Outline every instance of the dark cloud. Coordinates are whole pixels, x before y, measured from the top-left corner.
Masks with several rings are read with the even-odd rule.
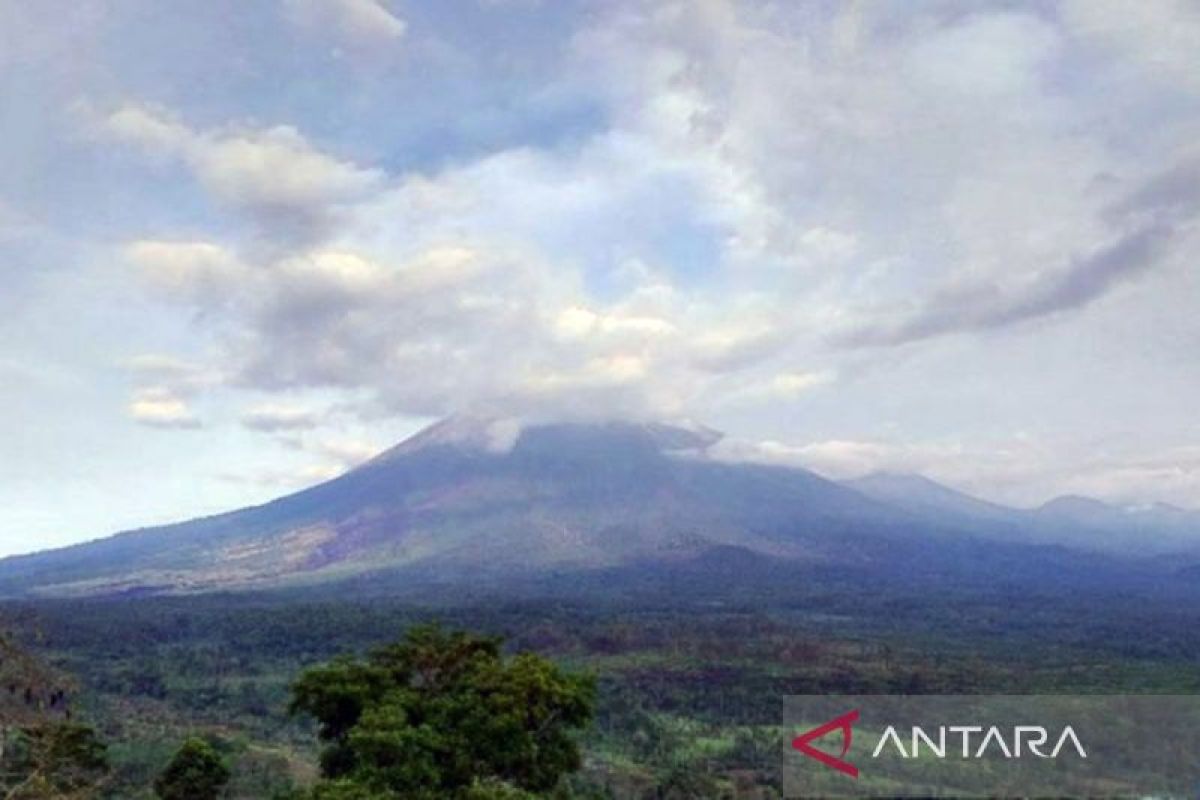
[[[1008,294],[993,283],[938,293],[918,314],[897,323],[865,325],[841,337],[838,342],[850,347],[904,344],[951,333],[995,329],[1085,306],[1106,293],[1117,284],[1149,269],[1170,239],[1173,230],[1170,226],[1154,225],[1135,231],[1091,255],[1075,260],[1067,269],[1046,274],[1022,291]]]
[[[1200,165],[1187,163],[1159,175],[1108,208],[1103,215],[1109,224],[1128,231],[1099,249],[1071,260],[1065,268],[1045,271],[1023,288],[1008,290],[991,281],[945,289],[937,293],[915,313],[899,320],[864,324],[836,338],[839,344],[850,347],[899,345],[955,333],[996,329],[1085,307],[1123,283],[1153,269],[1185,223],[1200,211]]]
[[[1108,221],[1118,224],[1130,218],[1151,216],[1158,219],[1185,220],[1200,213],[1200,160],[1183,163],[1153,178],[1123,200],[1113,205],[1106,214]]]

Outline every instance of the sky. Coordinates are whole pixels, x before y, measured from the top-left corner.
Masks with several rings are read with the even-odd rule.
[[[1192,0],[1016,0],[869,2],[473,0],[40,0],[0,0],[0,556],[258,503],[335,475],[437,418],[458,412],[524,419],[692,419],[727,432],[723,456],[801,465],[838,479],[882,470],[919,472],[985,498],[1028,507],[1068,492],[1124,503],[1200,503],[1200,4]]]

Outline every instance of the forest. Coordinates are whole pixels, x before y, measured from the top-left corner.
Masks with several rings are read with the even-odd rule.
[[[761,598],[745,587],[713,594],[669,586],[601,595],[530,590],[506,598],[475,596],[454,604],[433,595],[426,603],[378,596],[355,600],[259,594],[12,603],[3,607],[6,682],[36,661],[49,682],[29,690],[59,692],[55,711],[73,741],[48,748],[83,753],[68,771],[73,794],[12,794],[11,787],[31,769],[21,747],[7,747],[4,761],[10,796],[154,798],[171,766],[186,770],[192,761],[226,773],[214,798],[360,797],[319,792],[329,763],[329,736],[302,687],[324,668],[370,665],[378,653],[423,630],[469,631],[499,665],[530,654],[587,701],[561,737],[578,745],[579,760],[527,796],[639,798],[771,798],[780,792],[783,696],[803,693],[1200,692],[1200,609],[1168,593],[1131,596],[1096,588],[1071,592],[996,584],[990,591],[949,587],[934,595],[902,582],[874,581],[866,593],[861,582],[813,576],[787,595],[767,585]],[[5,712],[5,729],[19,732],[28,722]],[[367,695],[389,696],[386,680]],[[361,797],[417,797],[421,794],[386,793]],[[482,738],[513,739],[494,730]]]

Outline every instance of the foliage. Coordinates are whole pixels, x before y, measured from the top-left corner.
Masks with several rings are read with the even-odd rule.
[[[44,724],[19,730],[4,754],[4,776],[1,782],[6,800],[82,800],[96,796],[109,769],[106,747],[91,728],[77,723],[64,722]]]
[[[191,737],[184,742],[154,784],[155,794],[163,800],[216,800],[231,777],[230,769],[209,743],[197,737]]]
[[[35,727],[50,721],[65,719],[70,694],[74,688],[73,680],[28,652],[7,636],[0,635],[0,724],[21,727]]]
[[[69,697],[74,685],[68,677],[25,650],[8,636],[0,636],[0,791],[7,800],[33,800],[43,798],[78,799],[94,797],[109,771],[107,750],[92,728],[70,721]]]
[[[378,650],[364,660],[343,658],[305,672],[293,686],[292,712],[312,715],[319,722],[319,737],[327,743],[320,760],[324,776],[349,785],[406,797],[514,798],[553,789],[564,775],[580,768],[581,756],[574,733],[588,725],[593,713],[595,683],[588,677],[565,673],[546,659],[527,653],[505,659],[499,639],[422,626],[411,629],[401,641]],[[343,791],[340,785],[319,788],[316,793]]]
[[[308,798],[285,790],[317,781],[318,742],[311,719],[286,716],[290,687],[306,665],[329,662],[339,653],[367,651],[381,642],[381,631],[403,630],[436,616],[450,626],[505,636],[508,651],[533,651],[572,670],[584,669],[599,675],[595,721],[579,742],[587,757],[583,768],[568,779],[576,798],[642,798],[671,790],[676,769],[710,777],[722,797],[775,798],[781,788],[780,753],[790,736],[778,723],[785,694],[905,692],[916,686],[929,693],[1194,693],[1200,690],[1200,602],[1184,602],[1181,587],[1139,590],[1132,605],[1125,595],[1018,584],[1006,590],[928,584],[901,578],[813,574],[780,586],[738,581],[719,593],[654,580],[636,588],[604,586],[604,597],[543,596],[443,605],[429,598],[421,607],[392,599],[320,599],[313,596],[222,595],[26,603],[0,606],[6,629],[23,641],[37,642],[40,656],[79,679],[73,711],[93,722],[108,745],[114,771],[104,788],[106,800],[148,800],[154,778],[171,756],[169,745],[196,731],[220,733],[219,751],[235,773],[225,793],[238,798]],[[321,790],[374,800],[396,795],[325,779]]]

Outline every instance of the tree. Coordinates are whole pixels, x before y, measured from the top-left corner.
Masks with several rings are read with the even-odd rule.
[[[157,796],[163,800],[216,800],[231,777],[230,770],[209,743],[193,736],[184,742],[155,782],[154,789]]]
[[[0,781],[6,800],[69,800],[94,797],[109,770],[106,746],[98,739],[91,728],[77,723],[47,723],[21,729],[4,759],[4,779]]]
[[[591,677],[564,673],[546,659],[528,653],[504,658],[500,639],[443,630],[435,625],[412,628],[402,640],[379,650],[362,660],[345,658],[305,671],[294,684],[291,712],[309,714],[318,721],[318,735],[326,744],[320,759],[325,782],[316,789],[315,797],[366,797],[441,798],[526,797],[553,789],[563,776],[579,768],[582,759],[573,734],[591,722],[596,687]]]
[[[0,796],[8,800],[79,800],[95,797],[109,770],[106,747],[92,728],[72,721],[69,700],[75,684],[68,677],[53,669],[6,637],[0,635]]]

